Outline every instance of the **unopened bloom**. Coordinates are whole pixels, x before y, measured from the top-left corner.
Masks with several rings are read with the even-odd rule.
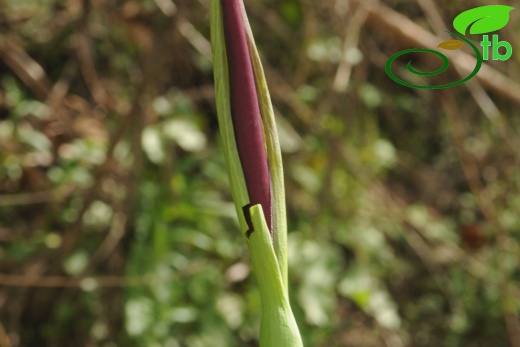
[[[260,331],[260,347],[303,347],[299,332],[288,300],[287,267],[287,238],[283,173],[280,150],[270,98],[261,64],[244,8],[242,0],[212,0],[211,30],[217,111],[233,196],[241,228],[250,252],[254,271],[257,277],[262,300],[262,319]]]
[[[272,233],[271,188],[270,177],[265,145],[263,136],[260,107],[255,82],[255,78],[246,33],[241,5],[241,1],[231,0],[224,0],[222,3],[225,43],[228,65],[230,99],[232,120],[238,152],[243,171],[251,206],[258,204],[262,206],[268,227]],[[249,211],[245,210],[246,218]]]

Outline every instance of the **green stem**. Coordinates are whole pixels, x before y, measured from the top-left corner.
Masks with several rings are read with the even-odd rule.
[[[304,347],[301,338],[290,304],[281,273],[267,225],[260,205],[255,205],[250,208],[251,219],[255,230],[250,236],[247,242],[251,256],[254,271],[257,278],[261,296],[262,308],[262,315],[260,331],[260,347]]]

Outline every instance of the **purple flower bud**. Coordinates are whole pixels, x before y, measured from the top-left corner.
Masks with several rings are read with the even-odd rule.
[[[249,49],[249,44],[247,39],[242,11],[242,0],[222,0],[223,19],[225,40],[228,63],[232,118],[238,151],[245,179],[251,205],[261,204],[267,223],[272,234],[271,191],[271,185],[269,169],[262,129],[261,114]],[[248,206],[244,206],[245,217],[251,231],[253,230],[248,211]]]

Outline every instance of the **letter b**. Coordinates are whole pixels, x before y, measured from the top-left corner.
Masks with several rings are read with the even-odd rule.
[[[498,39],[498,35],[494,35],[493,34],[492,39],[493,60],[499,60],[503,61],[507,60],[511,57],[512,53],[512,48],[511,44],[506,41],[499,41]],[[499,49],[501,47],[506,47],[506,51],[504,55],[500,54]]]

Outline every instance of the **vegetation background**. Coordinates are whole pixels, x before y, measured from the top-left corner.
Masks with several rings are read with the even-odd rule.
[[[0,0],[0,347],[84,346],[209,347],[257,346],[260,301],[245,244],[238,230],[216,123],[209,36],[209,0]],[[452,37],[443,32],[458,13],[477,6],[500,3],[516,6],[514,1],[353,0],[245,0],[246,6],[262,58],[278,119],[285,166],[289,231],[291,300],[306,346],[399,347],[520,347],[520,216],[520,34],[520,8],[512,12],[509,24],[498,35],[513,45],[513,56],[506,62],[489,61],[474,80],[457,87],[439,91],[404,88],[388,78],[383,67],[389,56],[403,49],[435,45]],[[461,78],[453,68],[435,80],[438,85]],[[424,55],[413,56],[419,68],[439,63]],[[404,75],[404,63],[395,64],[395,72]],[[480,36],[470,36],[478,44]]]

